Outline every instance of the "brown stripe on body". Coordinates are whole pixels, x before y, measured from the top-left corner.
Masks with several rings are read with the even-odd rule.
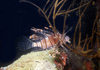
[[[45,46],[42,48],[45,49],[47,48],[47,43],[45,38],[44,37],[44,42]]]
[[[53,48],[53,45],[49,37],[48,38],[48,39],[50,43],[52,46]]]
[[[46,47],[45,38],[41,40],[42,46],[41,48],[45,49]]]
[[[42,42],[40,42],[41,44],[41,48],[43,48]]]

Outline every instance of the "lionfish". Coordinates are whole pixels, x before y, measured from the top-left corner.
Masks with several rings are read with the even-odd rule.
[[[65,48],[65,49],[67,48],[71,51],[77,54],[84,56],[90,57],[94,57],[96,54],[94,53],[90,55],[91,52],[94,52],[94,48],[90,45],[94,45],[91,43],[93,43],[95,31],[95,26],[97,22],[98,17],[95,19],[92,31],[92,36],[88,38],[87,34],[86,37],[83,41],[82,38],[82,32],[81,34],[82,28],[82,19],[84,16],[84,14],[87,9],[91,4],[94,5],[94,1],[90,0],[89,1],[87,0],[79,0],[79,2],[76,1],[78,0],[73,0],[69,1],[65,0],[51,0],[53,1],[47,0],[47,1],[44,7],[43,8],[43,9],[34,3],[30,1],[24,0],[19,1],[21,2],[25,2],[30,4],[36,7],[37,9],[38,7],[39,13],[43,16],[44,16],[47,21],[49,25],[49,28],[46,27],[45,29],[33,28],[30,29],[35,33],[30,36],[29,37],[29,42],[31,42],[31,46],[30,48],[39,47],[43,49],[46,49],[57,46],[61,46]],[[73,37],[73,41],[71,44],[70,37],[66,35],[65,28],[66,30],[66,25],[67,21],[66,21],[68,17],[71,12],[75,12],[77,13],[78,11],[78,19],[75,29]],[[55,21],[56,17],[62,16],[60,15],[63,15],[64,19],[63,28],[63,32],[61,33],[57,30],[56,25],[56,19]],[[65,8],[63,11],[63,8],[67,6],[67,3],[67,2],[71,2],[69,3],[68,4],[69,5],[66,10]],[[50,20],[52,16],[52,23]],[[79,3],[78,5],[75,3]],[[76,41],[78,42],[76,45]],[[75,37],[78,36],[78,38]],[[75,34],[78,33],[80,34]],[[26,47],[28,48],[30,47]],[[89,47],[90,46],[92,47]]]
[[[66,37],[65,34],[63,35],[58,32],[55,33],[49,30],[50,31],[47,30],[39,29],[35,28],[30,29],[36,33],[32,35],[28,38],[31,39],[33,41],[32,46],[33,47],[40,47],[44,49],[51,48],[49,47],[54,47],[54,45],[57,45],[59,43],[61,46],[63,43],[67,43],[66,42],[70,43],[70,39],[67,35]],[[37,42],[34,42],[35,39],[35,41],[38,40]],[[46,26],[46,28],[47,28],[47,27]],[[38,36],[38,34],[39,34],[39,35]]]

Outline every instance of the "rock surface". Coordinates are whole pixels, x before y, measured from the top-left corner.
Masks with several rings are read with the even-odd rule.
[[[35,52],[31,52],[25,55],[23,55],[18,59],[14,62],[6,67],[3,67],[0,69],[5,70],[57,70],[57,68],[54,62],[54,58],[52,57],[50,53],[53,51],[52,49],[50,50],[41,51]]]

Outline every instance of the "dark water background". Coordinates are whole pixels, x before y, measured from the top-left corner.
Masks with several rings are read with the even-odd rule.
[[[7,63],[10,61],[12,61],[16,56],[16,47],[17,39],[21,37],[27,35],[25,36],[29,36],[31,33],[30,28],[32,27],[43,28],[44,26],[48,26],[48,25],[45,19],[39,14],[37,9],[31,5],[26,3],[20,3],[19,0],[3,0],[1,1],[0,2],[0,65]],[[85,17],[86,21],[85,22],[89,24],[83,26],[87,26],[85,27],[89,29],[86,31],[85,29],[84,32],[89,32],[91,28],[92,24],[91,24],[93,19],[96,17],[87,17],[87,20]],[[75,16],[71,17],[70,16],[68,23],[69,28],[72,27],[74,28],[74,22],[75,22],[77,17]],[[91,15],[95,16],[95,10],[93,10],[90,8],[88,12],[87,11],[87,15],[89,12],[90,14]],[[60,30],[62,28],[58,27],[63,25],[62,24],[60,20],[58,20],[57,28]],[[74,29],[72,29],[71,32],[68,33],[68,34],[72,39],[73,35]],[[36,0],[38,1],[40,0]],[[88,28],[89,26],[90,28]]]

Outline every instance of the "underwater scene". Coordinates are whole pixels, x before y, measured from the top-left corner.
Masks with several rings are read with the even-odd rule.
[[[19,3],[17,9],[19,10],[18,12],[20,16],[19,19],[20,26],[18,27],[20,32],[18,36],[16,38],[15,42],[14,42],[16,46],[13,47],[17,48],[14,50],[16,53],[13,58],[7,62],[0,62],[0,70],[100,70],[100,5],[100,1],[98,0],[19,0],[18,3]]]

